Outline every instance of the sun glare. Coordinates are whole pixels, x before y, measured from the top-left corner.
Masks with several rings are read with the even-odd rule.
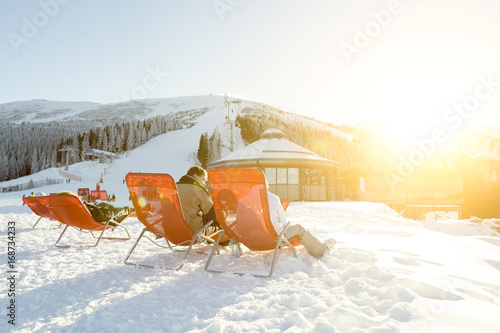
[[[387,135],[394,143],[395,147],[404,149],[413,145],[418,141],[423,139],[427,134],[428,130],[425,126],[425,124],[411,123],[399,123],[391,126],[388,130]]]

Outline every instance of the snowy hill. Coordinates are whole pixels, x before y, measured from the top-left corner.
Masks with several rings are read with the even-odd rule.
[[[229,97],[210,95],[159,99],[136,100],[127,102],[103,105],[94,103],[78,102],[54,102],[42,100],[9,103],[0,105],[0,117],[11,121],[1,125],[15,127],[22,122],[29,122],[45,127],[44,123],[55,122],[59,131],[66,130],[71,134],[76,130],[82,133],[87,129],[94,130],[99,127],[136,120],[150,119],[159,116],[167,117],[168,121],[172,122],[186,129],[196,124],[198,126],[190,132],[189,138],[193,140],[192,145],[181,146],[189,157],[190,163],[197,163],[192,154],[198,150],[198,143],[193,141],[198,140],[203,133],[212,134],[216,128],[220,131],[223,147],[222,152],[223,156],[228,153],[231,140],[231,127],[228,121],[228,108],[230,112],[230,119],[234,122],[237,114],[252,114],[261,113],[278,115],[282,118],[287,118],[295,122],[301,122],[330,131],[335,136],[346,138],[349,142],[352,138],[350,134],[331,127],[324,123],[288,113],[261,103]],[[56,149],[54,145],[69,137],[52,139],[51,145],[43,142],[49,135],[41,135],[34,144],[38,146],[38,163],[50,164],[44,167],[57,165],[54,161]],[[28,176],[5,182],[0,182],[0,189],[41,179],[66,179],[57,175],[59,171],[52,168]],[[0,175],[2,166],[10,170],[19,170],[23,168],[19,175],[24,175],[26,166],[30,161],[23,161],[27,154],[20,156],[11,153],[10,159],[2,160],[0,155]],[[242,148],[243,143],[238,128],[233,126],[233,133],[234,149]],[[85,186],[95,187],[95,182],[100,178],[100,174],[82,178]],[[3,148],[8,152],[13,150],[22,151],[19,147],[34,139],[26,136],[21,142],[18,138],[16,148]],[[162,147],[177,142],[175,138],[177,134],[171,133],[159,140],[165,140]],[[78,164],[71,167],[75,173],[80,173]],[[101,172],[108,173],[109,167],[103,166]],[[30,153],[33,147],[23,147]],[[45,157],[42,162],[41,154],[42,150]],[[27,135],[32,136],[32,131],[28,130]],[[80,167],[86,169],[88,162]],[[74,137],[70,137],[74,143]]]
[[[6,122],[21,123],[25,121],[30,122],[46,122],[63,120],[69,117],[72,117],[86,111],[98,108],[101,104],[88,102],[59,102],[43,100],[33,100],[29,101],[23,101],[0,104],[0,117]]]
[[[188,128],[169,132],[155,138],[138,148],[125,154],[123,158],[118,159],[111,165],[88,161],[71,165],[68,172],[73,175],[81,177],[81,182],[72,181],[71,186],[75,193],[78,187],[94,189],[102,174],[104,182],[100,187],[116,195],[120,199],[128,200],[127,190],[123,185],[124,176],[130,171],[155,172],[170,172],[178,179],[190,166],[196,164],[197,160],[194,154],[197,150],[201,133],[212,132],[217,126],[220,130],[223,142],[230,142],[230,129],[225,122],[225,113],[220,104],[220,97],[216,97],[210,111],[202,114],[196,120],[196,125]],[[60,175],[58,169],[51,168],[29,176],[5,182],[0,182],[0,187],[10,186],[20,183],[25,183],[31,180],[35,181],[50,178],[67,179]],[[45,188],[35,188],[33,192],[56,192],[60,189],[69,187],[65,184],[52,185]],[[192,109],[198,107],[206,107],[206,101],[199,104],[180,99],[177,106]],[[9,204],[18,200],[22,193],[0,193],[0,207],[4,196],[3,205],[7,202],[6,197],[15,198]],[[244,145],[239,136],[236,127],[234,145],[236,149]],[[29,195],[29,190],[23,194]]]
[[[108,104],[103,104],[87,102],[64,102],[41,100],[24,101],[0,104],[0,118],[8,122],[16,123],[27,122],[48,122],[53,121],[66,122],[82,120],[89,121],[108,119],[122,120],[141,119],[178,112],[205,109],[224,108],[224,96],[208,95],[210,96],[190,96],[170,98],[134,100],[124,102]],[[266,104],[229,97],[229,101],[238,103],[233,104],[241,109],[248,107],[262,109]]]

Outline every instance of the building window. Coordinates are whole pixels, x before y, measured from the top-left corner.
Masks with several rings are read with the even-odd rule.
[[[285,168],[278,168],[277,171],[277,184],[287,184],[287,169]]]
[[[328,199],[327,196],[326,175],[324,170],[312,169],[303,168],[301,171],[301,189],[302,191],[301,200],[323,201]]]
[[[265,174],[268,184],[276,184],[276,168],[266,168],[265,170]]]
[[[299,173],[298,168],[289,168],[288,171],[288,184],[299,184]]]
[[[269,186],[269,191],[279,196],[284,199],[288,199],[294,201],[300,200],[299,179],[299,168],[265,168],[265,173]]]

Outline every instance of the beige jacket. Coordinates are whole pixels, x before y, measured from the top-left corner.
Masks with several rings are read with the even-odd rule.
[[[178,191],[181,204],[185,220],[192,230],[195,232],[199,230],[203,227],[203,222],[202,213],[207,216],[213,208],[213,202],[209,194],[193,177],[185,175],[181,178],[177,184]]]

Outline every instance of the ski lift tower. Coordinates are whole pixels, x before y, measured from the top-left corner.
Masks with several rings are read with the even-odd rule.
[[[229,124],[231,129],[230,134],[230,151],[233,151],[234,144],[233,129],[234,124],[236,119],[236,114],[233,109],[232,104],[237,104],[241,103],[241,100],[235,100],[231,101],[228,97],[226,92],[224,95],[224,104],[227,111],[226,120],[226,124]]]
[[[66,152],[65,170],[68,171],[69,169],[69,164],[70,154],[76,154],[78,153],[78,149],[68,146],[64,146],[63,148],[58,151],[65,152]]]

